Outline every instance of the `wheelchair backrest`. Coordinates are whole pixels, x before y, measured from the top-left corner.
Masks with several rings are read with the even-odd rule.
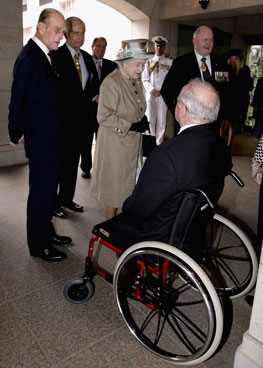
[[[214,207],[222,191],[218,192],[213,198],[213,203],[204,191],[197,189],[184,193],[179,209],[176,214],[169,240],[169,244],[174,246],[186,252],[194,248],[200,248],[204,240],[205,231],[210,221],[214,214]]]

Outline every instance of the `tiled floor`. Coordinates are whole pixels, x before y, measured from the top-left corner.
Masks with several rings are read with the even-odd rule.
[[[74,241],[72,245],[64,248],[69,258],[65,261],[56,263],[47,263],[37,258],[30,258],[26,243],[25,216],[28,187],[28,169],[26,164],[14,167],[0,168],[0,339],[0,368],[51,368],[127,367],[164,368],[172,365],[154,356],[137,343],[125,326],[119,313],[112,292],[112,286],[96,275],[95,280],[96,293],[88,303],[79,305],[70,304],[63,296],[63,286],[67,280],[82,275],[84,270],[84,260],[87,254],[88,243],[93,225],[103,220],[103,208],[88,196],[90,181],[82,179],[79,175],[75,201],[85,206],[85,212],[79,215],[69,211],[69,218],[62,220],[54,219],[58,234],[71,236]],[[241,176],[245,183],[245,187],[241,189],[228,177],[226,187],[220,202],[220,211],[233,219],[254,239],[256,228],[256,214],[258,202],[258,185],[251,180],[249,162],[257,141],[247,135],[236,137],[233,146],[233,153],[243,155],[233,157],[235,171]],[[248,328],[251,309],[242,298],[235,300],[225,312],[226,321],[230,320],[233,307],[233,322],[224,346],[209,360],[197,366],[201,367],[232,367],[236,348],[241,343],[243,334]],[[117,259],[115,255],[108,252],[104,248],[97,251],[98,260],[112,270]]]

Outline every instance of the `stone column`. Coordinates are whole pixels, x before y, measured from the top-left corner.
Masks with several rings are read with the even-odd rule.
[[[0,45],[1,43],[0,52],[0,166],[6,166],[19,163],[26,162],[23,145],[13,147],[9,145],[8,130],[8,106],[10,98],[10,92],[12,81],[12,76],[13,66],[16,58],[23,45],[22,7],[22,0],[9,0],[1,2],[0,21]]]
[[[234,368],[258,368],[263,367],[263,315],[262,311],[263,291],[263,251],[261,254],[259,269],[256,287],[254,300],[249,329],[243,336],[243,340],[241,345],[238,348],[235,355]]]

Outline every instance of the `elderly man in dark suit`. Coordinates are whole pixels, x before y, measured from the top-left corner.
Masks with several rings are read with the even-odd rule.
[[[61,218],[67,215],[64,207],[76,212],[83,212],[83,207],[73,201],[75,192],[80,154],[89,144],[92,139],[93,134],[92,101],[98,93],[99,83],[95,66],[91,55],[85,51],[81,49],[85,39],[85,25],[83,21],[76,17],[71,17],[66,19],[66,43],[56,51],[52,53],[52,60],[58,73],[63,101],[63,108],[64,114],[61,159],[59,178],[59,183],[58,204],[54,212],[54,215]]]
[[[98,79],[95,79],[99,82],[98,89],[105,77],[118,67],[116,63],[112,61],[105,58],[104,57],[106,51],[107,43],[106,39],[103,37],[95,37],[92,43],[92,57],[96,68]],[[97,115],[98,104],[99,94],[93,98],[92,105],[92,115],[91,122],[92,134],[89,134],[87,138],[86,145],[84,145],[81,154],[81,162],[80,166],[82,170],[82,176],[85,180],[90,178],[90,172],[92,165],[92,144],[94,133],[97,135],[98,128]]]
[[[216,122],[220,105],[218,94],[211,84],[196,78],[184,86],[178,97],[175,112],[175,116],[180,125],[180,130],[177,136],[163,143],[153,150],[146,160],[133,193],[124,203],[122,213],[104,223],[100,224],[94,228],[105,230],[103,234],[110,234],[108,241],[112,242],[111,233],[114,237],[114,245],[122,249],[141,241],[150,240],[168,242],[175,216],[180,206],[184,192],[197,188],[205,190],[210,197],[214,199],[215,205],[223,189],[225,176],[229,174],[232,166],[231,157],[228,147],[219,135],[217,122]]]
[[[66,254],[57,250],[52,244],[58,245],[68,243],[72,240],[68,237],[60,237],[56,234],[51,221],[57,184],[62,117],[61,112],[60,93],[58,87],[58,79],[51,65],[49,50],[56,50],[62,38],[65,27],[65,21],[63,16],[59,11],[52,9],[45,9],[40,14],[35,35],[21,51],[14,65],[14,77],[9,108],[9,133],[12,144],[17,144],[24,135],[26,156],[29,160],[29,193],[27,205],[27,239],[31,256],[37,256],[47,261],[58,261],[66,258]]]
[[[201,78],[211,83],[218,91],[220,93],[221,109],[219,116],[219,120],[228,120],[229,116],[228,88],[229,66],[224,58],[212,53],[214,38],[212,29],[204,25],[197,28],[193,35],[193,42],[194,50],[187,54],[174,59],[173,63],[166,77],[162,86],[161,93],[164,100],[173,115],[176,104],[177,97],[184,86],[193,78]],[[175,124],[175,135],[179,128],[179,124]]]

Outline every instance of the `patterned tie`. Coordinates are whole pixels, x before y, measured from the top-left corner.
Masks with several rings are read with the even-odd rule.
[[[200,69],[201,70],[203,75],[203,79],[206,81],[209,81],[211,78],[211,76],[208,68],[206,62],[206,58],[204,57],[202,58],[201,59],[202,63]]]
[[[82,81],[81,66],[79,60],[79,54],[78,50],[75,54],[74,58],[75,64],[80,80],[81,81]]]
[[[97,63],[97,69],[99,80],[101,79],[101,60],[98,60]]]

